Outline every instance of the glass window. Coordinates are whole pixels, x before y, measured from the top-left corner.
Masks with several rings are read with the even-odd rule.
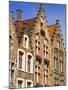
[[[28,55],[28,64],[27,62],[28,66],[27,64],[28,68],[29,73],[31,70],[31,60],[32,56]]]
[[[19,80],[18,81],[18,88],[22,88],[22,85],[23,81]]]
[[[25,36],[25,48],[27,45],[27,38]]]

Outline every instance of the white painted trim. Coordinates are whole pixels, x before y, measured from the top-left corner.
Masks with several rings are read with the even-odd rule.
[[[17,54],[17,69],[22,71],[26,71],[25,68],[25,51],[22,49],[18,49]],[[22,69],[19,69],[19,51],[23,52],[24,53],[23,58],[24,58],[22,62],[22,67],[23,65]]]
[[[19,80],[23,81],[22,88],[26,87],[25,86],[25,79],[19,78],[17,78],[16,83],[17,81],[17,86],[16,86],[18,89],[18,80]]]
[[[32,58],[31,59],[31,67],[30,65],[31,71],[28,73],[33,73],[33,55],[32,54],[28,52],[26,55],[26,72],[28,72],[27,67],[28,56],[29,54]]]
[[[31,82],[31,87],[33,87],[33,81],[31,80],[26,80],[26,88],[27,86],[27,82]]]
[[[29,47],[29,39],[28,35],[25,35],[24,33],[23,43],[23,47],[28,49]],[[27,38],[27,46],[25,46],[25,38]]]

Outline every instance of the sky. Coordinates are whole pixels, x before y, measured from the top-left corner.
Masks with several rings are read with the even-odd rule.
[[[66,5],[64,4],[53,4],[45,3],[43,4],[45,12],[46,13],[44,13],[46,17],[47,22],[48,20],[48,25],[54,24],[56,21],[56,19],[59,19],[60,21],[60,25],[61,25],[60,29],[62,30],[63,37],[65,46],[66,48]],[[36,17],[39,7],[40,4],[38,3],[27,2],[13,1],[9,1],[9,10],[13,11],[13,15],[16,20],[16,11],[17,9],[21,9],[22,11],[22,20],[28,19],[31,18]]]

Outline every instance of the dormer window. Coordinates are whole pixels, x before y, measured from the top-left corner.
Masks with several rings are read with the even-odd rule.
[[[24,47],[27,48],[29,47],[29,37],[26,35],[24,35],[23,44]]]

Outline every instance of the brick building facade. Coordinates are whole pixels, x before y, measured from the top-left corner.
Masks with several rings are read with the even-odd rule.
[[[65,73],[66,68],[65,53],[64,44],[61,33],[59,20],[56,20],[56,23],[53,25],[48,25],[46,20],[46,16],[44,14],[44,8],[42,4],[41,3],[37,14],[36,17],[28,19],[29,20],[22,20],[22,10],[17,9],[16,21],[14,21],[12,14],[12,12],[9,13],[9,47],[9,68],[10,66],[9,73],[9,87],[12,88],[18,88],[35,87],[46,86],[65,85],[66,83],[65,79],[66,77]]]

